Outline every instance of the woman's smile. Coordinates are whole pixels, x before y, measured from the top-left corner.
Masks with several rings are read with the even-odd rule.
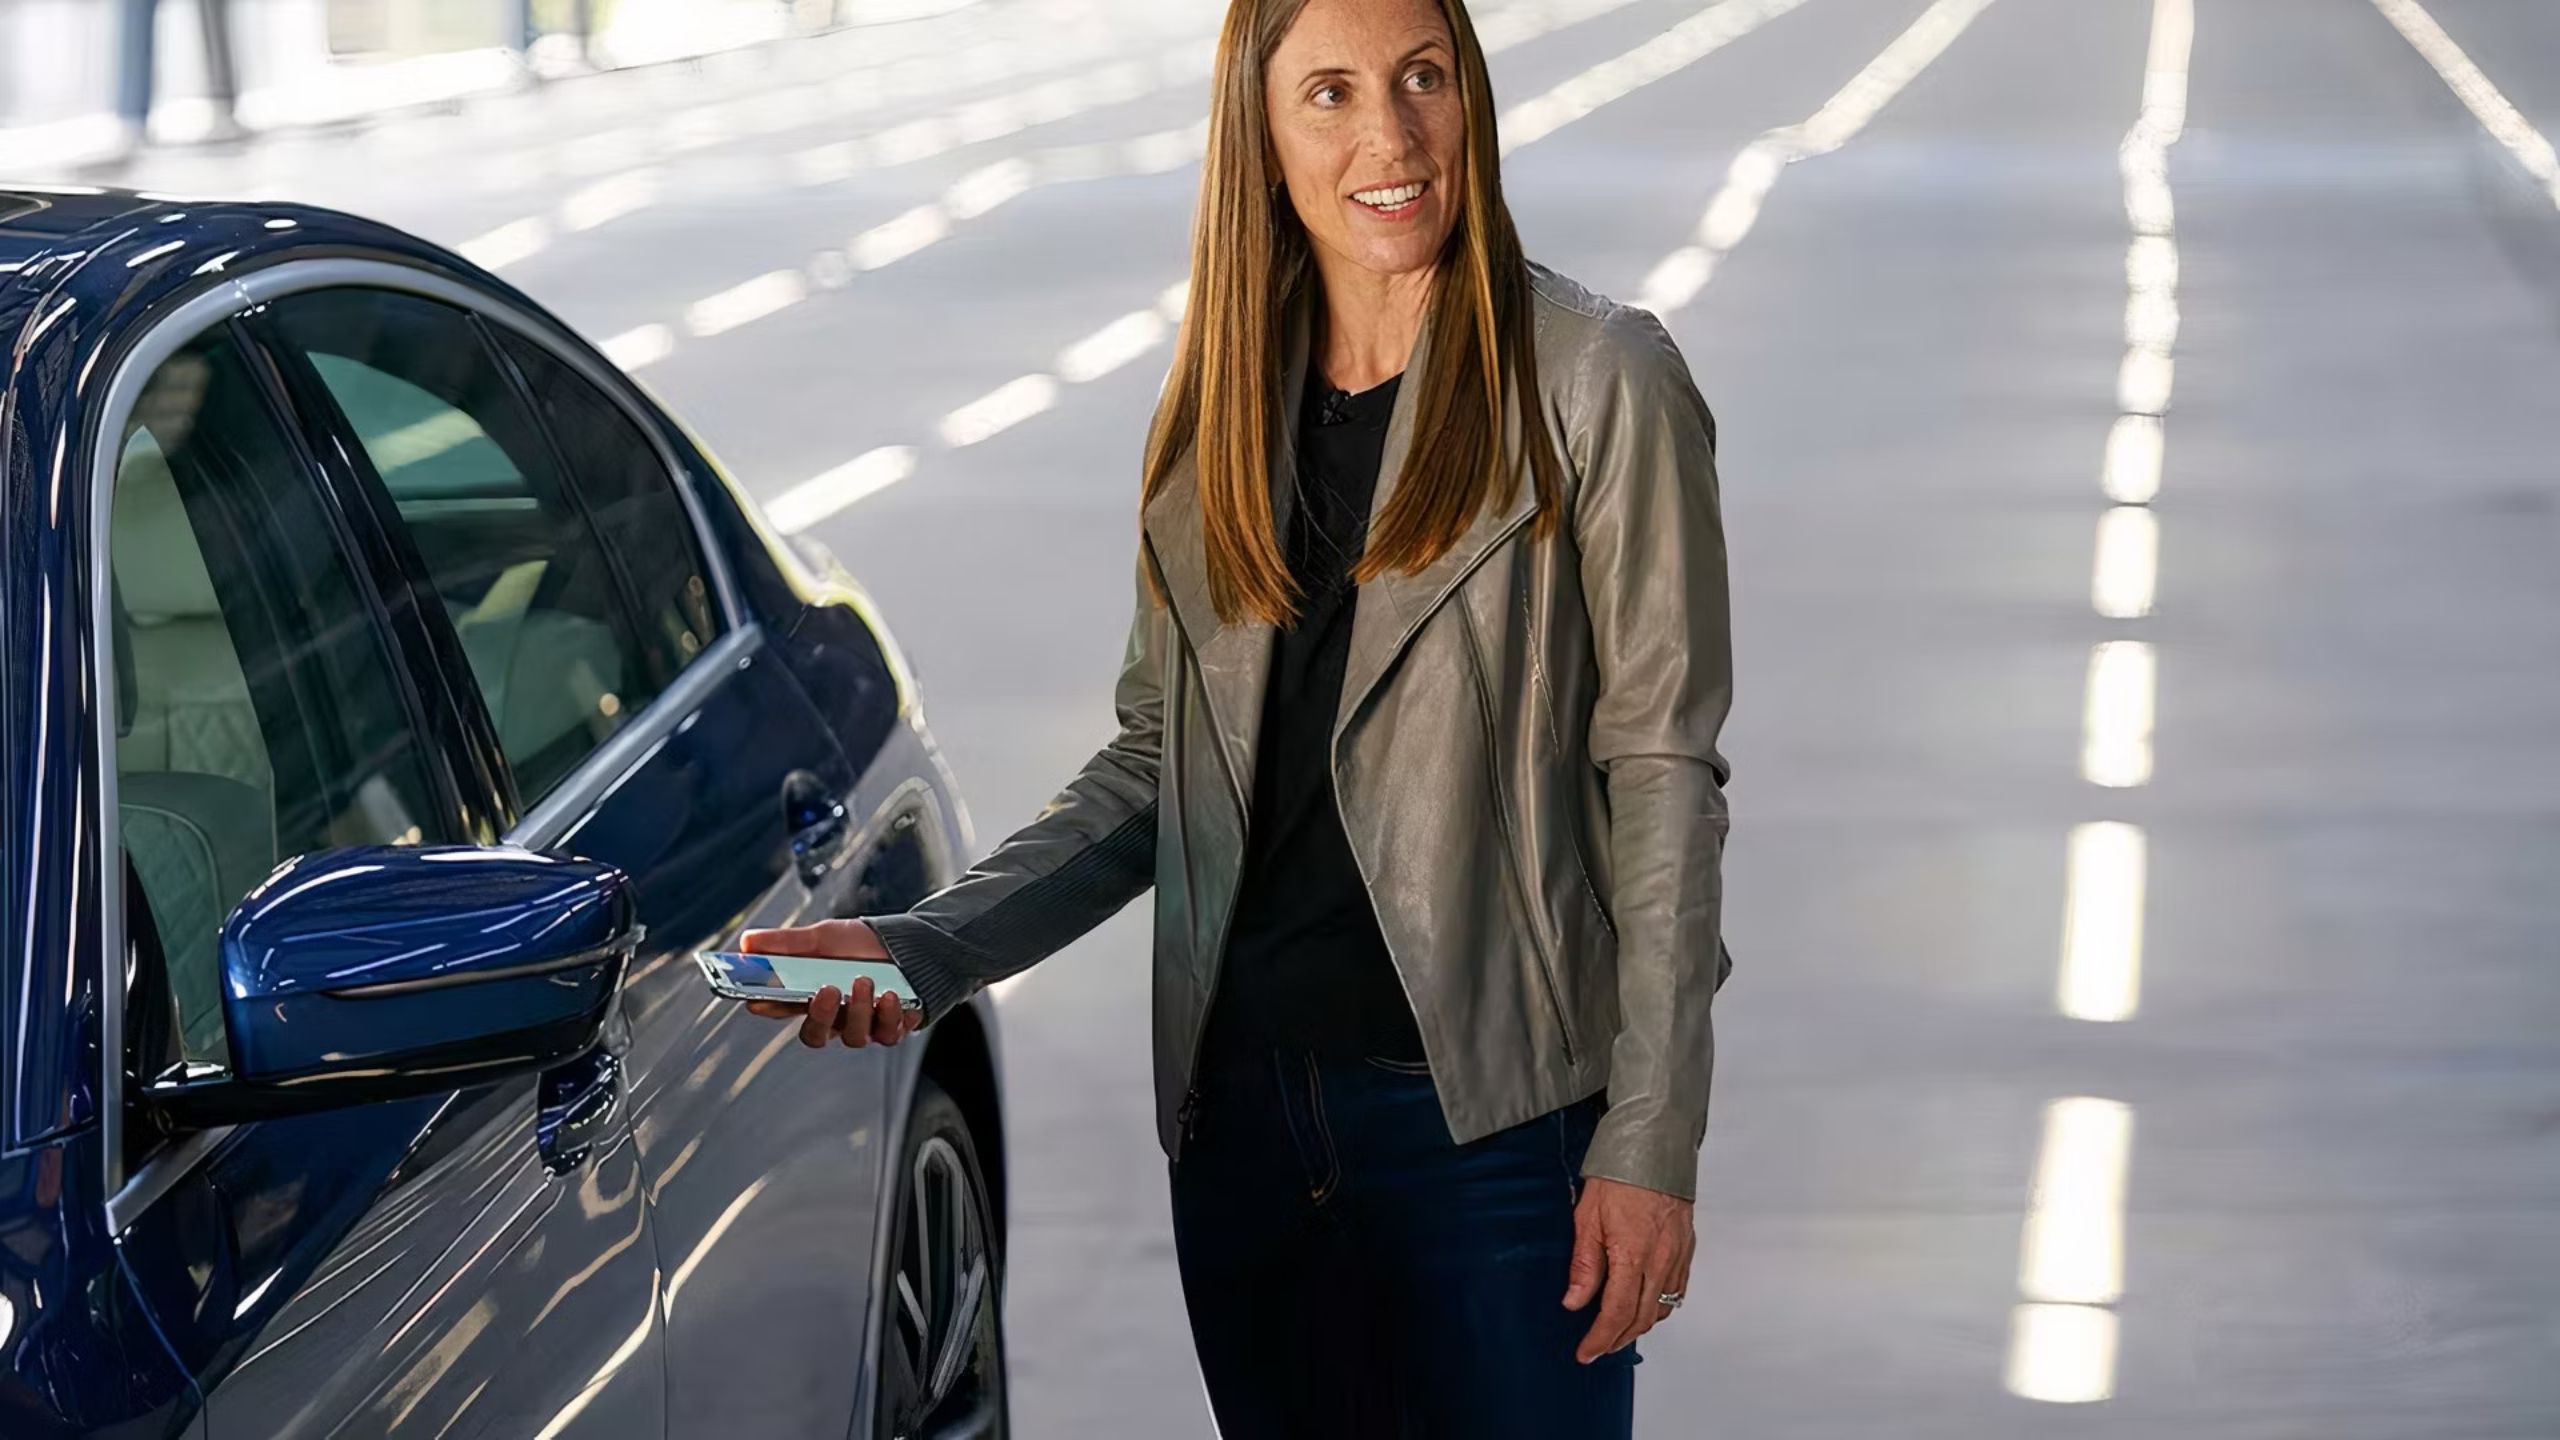
[[[1355,192],[1350,198],[1357,207],[1374,216],[1393,221],[1409,220],[1421,212],[1424,200],[1431,190],[1430,181],[1417,181],[1371,188]]]

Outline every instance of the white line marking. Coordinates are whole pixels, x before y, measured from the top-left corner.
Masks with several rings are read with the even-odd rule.
[[[2155,512],[2139,504],[2110,506],[2100,517],[2092,582],[2092,603],[2099,614],[2114,619],[2135,619],[2150,615],[2156,597],[2160,527]]]
[[[2140,113],[2118,149],[2125,210],[2132,234],[2126,258],[2125,354],[2117,379],[2120,414],[2107,437],[2103,485],[2116,504],[2100,518],[2092,577],[2092,607],[2113,620],[2147,617],[2156,598],[2160,525],[2148,505],[2160,484],[2165,413],[2173,393],[2179,259],[2174,239],[2175,206],[2168,180],[2168,151],[2184,131],[2193,36],[2193,0],[2154,0]],[[2121,1322],[2112,1308],[2124,1292],[2124,1199],[2133,1128],[2133,1110],[2119,1101],[2074,1096],[2050,1105],[2022,1250],[2005,1385],[2016,1396],[2048,1403],[2095,1403],[2114,1395]],[[2076,825],[2068,843],[2063,952],[2055,1000],[2064,1016],[2115,1024],[2132,1019],[2140,1004],[2147,883],[2147,834],[2129,822],[2103,821]],[[2083,774],[2093,783],[2117,787],[2146,784],[2152,775],[2157,661],[2147,642],[2110,640],[2093,650],[2084,699]]]
[[[1032,162],[1021,157],[1013,157],[990,164],[971,172],[952,184],[943,196],[943,209],[952,221],[965,221],[983,216],[1028,190],[1037,179]]]
[[[2107,446],[2103,484],[2109,498],[2120,504],[2146,505],[2158,494],[2163,460],[2163,426],[2157,415],[2122,415],[2111,429]]]
[[[2490,134],[2516,158],[2530,176],[2543,186],[2555,206],[2560,206],[2560,153],[2491,82],[2417,0],[2375,0],[2375,5],[2432,66]]]
[[[457,252],[472,262],[492,271],[499,270],[528,258],[546,248],[552,237],[550,222],[539,216],[503,225],[456,246]]]
[[[2083,773],[2090,782],[2114,789],[2145,785],[2153,775],[2152,736],[2155,710],[2156,662],[2151,645],[2140,640],[2103,641],[2093,649],[2085,691]]]
[[[763,506],[767,519],[786,535],[804,531],[860,501],[913,475],[919,453],[912,447],[894,446],[875,449],[786,491]]]
[[[2175,361],[2172,356],[2153,349],[2137,346],[2128,348],[2120,369],[2117,397],[2120,411],[2132,415],[2159,417],[2166,414],[2173,393]]]
[[[939,432],[946,443],[956,448],[977,444],[1055,406],[1059,392],[1057,381],[1047,374],[1024,376],[951,413],[940,423]]]
[[[573,232],[592,229],[656,203],[659,191],[659,172],[649,168],[616,175],[589,185],[571,194],[560,206],[559,221],[562,229]]]
[[[672,352],[675,342],[673,333],[666,325],[648,324],[619,334],[603,342],[599,347],[607,357],[627,373],[635,372],[664,358]]]
[[[2067,1017],[2097,1023],[2119,1023],[2133,1017],[2139,1007],[2147,889],[2147,835],[2140,827],[2122,821],[2099,821],[2075,825],[2068,840],[2063,949],[2057,988],[2057,1007]]]
[[[2028,1302],[2015,1307],[2005,1386],[2020,1397],[2051,1403],[2094,1403],[2113,1395],[2120,1322],[2109,1306],[2121,1296],[2123,1263],[2123,1198],[2133,1130],[2133,1111],[2120,1101],[2072,1096],[2048,1106],[2042,1152],[2022,1246],[2020,1287]]]
[[[854,238],[847,255],[857,269],[867,271],[882,268],[914,254],[950,235],[950,218],[939,203],[917,207]]]
[[[1500,119],[1501,152],[1506,155],[1686,67],[1801,4],[1804,0],[1722,0],[1619,56],[1586,69],[1552,89],[1505,112]]]
[[[1164,50],[1153,64],[1127,60],[1087,75],[1064,77],[1021,91],[985,98],[859,136],[805,148],[789,157],[788,167],[799,184],[830,184],[864,170],[904,165],[1199,81],[1210,75],[1215,47],[1192,41]]]
[[[1063,351],[1055,366],[1058,377],[1071,384],[1089,383],[1122,368],[1162,343],[1168,332],[1167,321],[1158,311],[1152,309],[1133,312]]]
[[[686,331],[698,338],[707,338],[769,316],[806,298],[808,288],[799,271],[776,270],[696,302],[686,311]]]
[[[1884,107],[1935,61],[1988,6],[1992,0],[1938,0],[1803,123],[1768,130],[1745,147],[1730,166],[1724,184],[1710,202],[1697,230],[1697,243],[1672,253],[1649,273],[1636,304],[1665,317],[1691,303],[1713,277],[1722,259],[1741,243],[1755,225],[1768,194],[1787,165],[1839,149],[1863,129]]]
[[[2112,1398],[2119,1341],[2119,1320],[2111,1309],[2075,1305],[2025,1304],[2015,1307],[2006,1388],[2022,1398],[2050,1403],[2095,1403]]]
[[[2088,1305],[2112,1304],[2121,1297],[2123,1285],[2123,1204],[2133,1125],[2132,1109],[2118,1100],[2069,1096],[2048,1105],[2042,1147],[2022,1246],[2020,1292],[2027,1300]]]

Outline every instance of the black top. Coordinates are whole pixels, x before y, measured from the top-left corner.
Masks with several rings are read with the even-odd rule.
[[[1407,1060],[1423,1059],[1421,1040],[1341,821],[1331,777],[1330,742],[1344,678],[1358,593],[1348,575],[1363,548],[1399,377],[1353,396],[1334,390],[1311,370],[1298,425],[1297,489],[1286,544],[1288,562],[1304,598],[1296,624],[1277,632],[1258,742],[1243,874],[1219,980],[1212,1024],[1221,1037]]]

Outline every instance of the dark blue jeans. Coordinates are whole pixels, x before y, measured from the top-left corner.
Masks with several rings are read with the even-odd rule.
[[[1573,1355],[1597,1308],[1563,1309],[1581,1164],[1598,1117],[1598,1096],[1463,1146],[1451,1142],[1430,1076],[1419,1064],[1242,1047],[1205,1056],[1191,1136],[1171,1174],[1175,1240],[1195,1343],[1222,1440],[1368,1440],[1627,1439],[1632,1427],[1634,1345],[1582,1366]]]

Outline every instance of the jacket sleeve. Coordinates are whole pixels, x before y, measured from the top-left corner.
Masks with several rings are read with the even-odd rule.
[[[1717,745],[1732,700],[1731,620],[1713,419],[1671,337],[1652,313],[1626,308],[1607,322],[1616,363],[1590,366],[1573,526],[1599,678],[1589,733],[1590,760],[1606,772],[1621,1026],[1612,1051],[1607,1107],[1582,1171],[1693,1199],[1713,1068],[1712,1001],[1726,964],[1721,928],[1721,862],[1729,824],[1724,788],[1731,772]]]
[[[1173,623],[1146,588],[1147,551],[1140,544],[1137,603],[1115,692],[1119,730],[1035,818],[957,880],[901,914],[864,917],[913,984],[929,1021],[945,1015],[979,988],[1030,967],[1102,923],[1151,886],[1154,880],[1165,672],[1173,653]]]

